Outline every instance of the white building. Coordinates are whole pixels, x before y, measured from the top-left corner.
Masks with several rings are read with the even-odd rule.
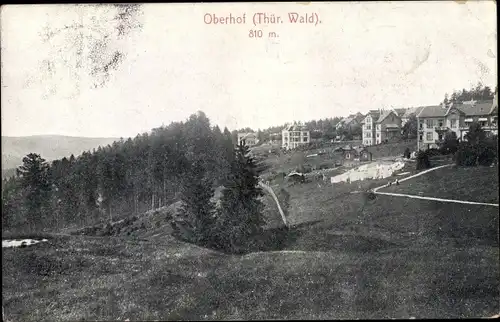
[[[259,141],[256,133],[238,133],[238,143],[240,144],[244,142],[246,146],[251,147],[256,145]]]
[[[282,148],[287,149],[294,149],[301,145],[305,145],[310,143],[310,131],[304,126],[300,124],[295,123],[288,126],[282,130]]]

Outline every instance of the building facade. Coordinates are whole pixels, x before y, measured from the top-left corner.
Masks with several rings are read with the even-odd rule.
[[[367,114],[362,122],[362,139],[363,145],[368,146],[399,140],[401,136],[401,117],[393,110],[381,110],[383,111],[372,110]]]
[[[300,124],[295,123],[295,124],[287,126],[286,128],[282,130],[282,148],[287,150],[294,149],[302,145],[306,145],[310,143],[310,131],[304,126]]]
[[[498,109],[492,101],[487,102],[471,102],[467,104],[455,104],[447,107],[441,106],[428,106],[423,108],[417,116],[418,124],[418,149],[438,148],[440,144],[444,142],[445,134],[450,131],[454,132],[459,140],[464,140],[470,126],[474,122],[478,122],[485,131],[496,135],[498,134]]]
[[[380,116],[380,111],[378,110],[371,110],[366,114],[365,118],[361,121],[362,127],[362,139],[363,145],[368,146],[373,145],[375,144],[376,130],[376,122]]]
[[[387,111],[382,111],[379,118],[376,122],[375,139],[375,144],[379,144],[384,143],[396,141],[401,138],[401,118],[392,110]]]
[[[241,144],[244,142],[245,145],[249,147],[252,147],[258,144],[258,138],[256,133],[238,133],[238,143]]]

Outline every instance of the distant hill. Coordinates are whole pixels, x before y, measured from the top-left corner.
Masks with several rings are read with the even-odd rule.
[[[5,173],[9,173],[22,163],[22,158],[31,153],[38,153],[48,161],[68,157],[72,154],[76,156],[85,151],[91,150],[100,146],[105,146],[119,140],[119,138],[97,138],[75,137],[56,135],[40,135],[38,136],[12,137],[2,136],[1,140],[2,146],[1,153],[2,151],[2,178]]]

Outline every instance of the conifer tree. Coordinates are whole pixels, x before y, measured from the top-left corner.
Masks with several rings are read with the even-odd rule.
[[[211,199],[213,196],[213,180],[207,174],[201,161],[196,161],[190,168],[184,180],[182,187],[182,195],[181,199],[183,204],[181,212],[181,220],[173,223],[173,228],[176,235],[181,238],[187,241],[206,246],[211,245],[211,236],[214,225],[214,205]]]
[[[222,240],[221,241],[226,249],[235,252],[241,252],[246,250],[252,246],[252,239],[262,233],[262,229],[264,222],[262,215],[263,205],[260,198],[263,194],[258,184],[258,173],[254,159],[250,156],[248,147],[242,142],[237,149],[235,157],[231,165],[231,173],[222,194],[218,216],[218,226],[217,231]]]

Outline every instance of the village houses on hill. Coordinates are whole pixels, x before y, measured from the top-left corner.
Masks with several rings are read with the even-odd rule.
[[[417,116],[418,124],[418,149],[432,148],[436,148],[443,142],[445,133],[449,131],[453,131],[459,140],[464,140],[470,125],[474,122],[478,122],[485,131],[497,135],[498,131],[498,109],[497,104],[494,100],[479,102],[472,101],[459,104],[451,104],[448,106],[441,105],[435,106],[427,106],[421,109]]]

